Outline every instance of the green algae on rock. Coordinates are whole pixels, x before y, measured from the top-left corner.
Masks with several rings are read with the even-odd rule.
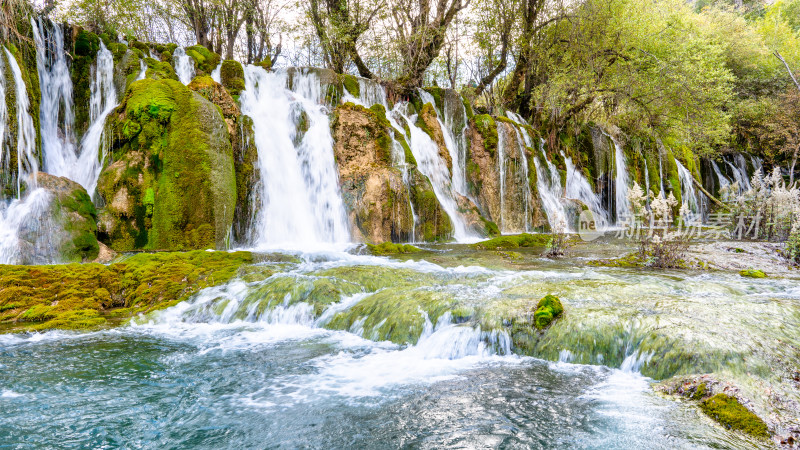
[[[79,329],[92,328],[128,318],[134,315],[171,306],[185,299],[202,288],[225,283],[233,277],[241,266],[254,260],[249,252],[220,252],[194,251],[183,253],[136,254],[107,266],[95,263],[42,266],[2,266],[0,277],[0,327],[7,331],[37,331],[51,329]]]
[[[739,275],[743,277],[756,278],[765,278],[767,277],[766,273],[760,270],[756,269],[744,269],[739,272]]]
[[[534,320],[536,328],[540,330],[545,328],[557,317],[563,312],[563,307],[558,297],[549,294],[542,298],[538,303],[534,315]]]
[[[700,407],[704,413],[729,429],[737,430],[756,437],[763,438],[768,438],[770,434],[766,425],[761,419],[745,407],[735,398],[721,393],[720,393],[701,402]]]
[[[480,250],[505,250],[523,247],[546,246],[551,236],[544,234],[535,234],[523,233],[518,235],[509,235],[496,237],[491,239],[472,244],[473,247]]]
[[[132,84],[125,98],[108,121],[114,136],[112,147],[113,163],[104,169],[98,181],[98,192],[107,204],[99,216],[99,235],[102,241],[118,252],[139,249],[177,250],[205,248],[223,248],[227,247],[236,201],[236,184],[232,151],[226,124],[219,108],[198,94],[191,91],[178,81],[145,79]]]
[[[409,244],[398,244],[390,242],[385,242],[377,245],[367,244],[368,249],[372,254],[382,256],[396,254],[401,254],[416,253],[422,251],[421,249]]]

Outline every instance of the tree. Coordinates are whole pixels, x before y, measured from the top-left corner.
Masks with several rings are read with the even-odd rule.
[[[367,78],[375,77],[363,61],[357,50],[357,42],[360,36],[369,28],[370,24],[380,9],[380,5],[371,4],[364,0],[310,0],[308,13],[314,28],[325,53],[326,61],[329,67],[338,73],[344,73],[346,65],[351,61],[355,64],[360,75]]]
[[[403,71],[398,81],[402,88],[409,89],[418,87],[422,85],[424,73],[439,54],[445,42],[446,32],[458,13],[468,6],[471,0],[439,0],[432,6],[430,0],[394,0],[390,7],[395,33],[395,44],[399,50],[403,65]]]

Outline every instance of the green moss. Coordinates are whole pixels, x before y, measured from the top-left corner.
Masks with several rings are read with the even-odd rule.
[[[700,408],[704,413],[729,429],[737,430],[759,438],[769,438],[770,434],[766,425],[761,419],[746,408],[735,398],[720,393],[704,401],[700,404]]]
[[[484,147],[493,158],[495,155],[497,150],[498,140],[497,127],[494,119],[488,114],[474,116],[473,123],[477,131],[482,137]]]
[[[358,98],[360,97],[360,85],[357,78],[355,76],[347,74],[342,74],[342,82],[344,87],[353,97]]]
[[[701,383],[696,387],[695,391],[692,395],[691,398],[694,400],[700,400],[704,398],[706,396],[707,392],[707,387],[705,383]]]
[[[233,60],[226,60],[222,62],[220,71],[221,83],[230,93],[234,97],[239,95],[245,89],[244,72],[242,65],[238,62]]]
[[[167,307],[187,298],[202,288],[227,282],[236,274],[239,267],[252,262],[252,255],[248,252],[217,252],[196,251],[183,253],[138,254],[108,266],[97,264],[72,264],[48,266],[0,266],[0,311],[5,312],[0,322],[14,331],[96,328],[112,321],[116,323],[139,313]]]
[[[438,87],[428,87],[424,90],[432,95],[431,96],[434,98],[435,107],[441,111],[443,108],[443,104],[444,92],[442,88]]]
[[[209,74],[220,64],[221,56],[209,50],[205,47],[201,45],[194,45],[185,49],[187,55],[191,57],[195,60],[197,70],[201,72],[200,75]],[[169,49],[170,53],[174,53],[174,49]]]
[[[485,218],[478,213],[478,216],[482,222],[485,230],[488,236],[494,237],[496,236],[500,236],[499,228],[496,223]]]
[[[545,246],[549,240],[549,235],[539,234],[534,235],[526,233],[518,235],[501,236],[473,244],[472,245],[474,248],[482,250],[495,250],[510,249],[522,247]]]
[[[146,80],[134,82],[118,110],[122,113],[114,116],[112,152],[117,164],[102,173],[98,185],[98,190],[108,205],[104,214],[115,216],[112,229],[104,230],[104,239],[114,250],[123,251],[135,249],[179,250],[199,248],[223,248],[232,220],[236,197],[236,183],[231,145],[220,109],[175,80]],[[125,199],[123,207],[114,207],[112,200],[118,196]]]
[[[763,271],[756,269],[744,269],[739,272],[739,275],[743,277],[756,278],[765,278],[768,276]]]
[[[401,244],[389,242],[385,242],[378,245],[366,244],[370,252],[375,255],[382,256],[396,254],[401,254],[416,253],[422,251],[418,248],[409,244]]]

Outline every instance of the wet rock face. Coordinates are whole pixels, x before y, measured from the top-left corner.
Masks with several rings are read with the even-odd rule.
[[[20,252],[16,262],[20,264],[40,264],[52,262],[73,262],[90,261],[97,257],[99,249],[96,233],[96,210],[90,198],[83,187],[69,179],[39,172],[37,179],[38,188],[28,194],[38,199],[31,202],[33,213],[27,216],[21,225],[17,236],[19,240],[17,248]]]
[[[106,205],[99,217],[99,231],[101,239],[114,250],[151,249],[173,250],[203,248],[226,248],[236,203],[236,185],[232,150],[228,128],[217,106],[174,80],[146,80],[134,82],[124,100],[109,119],[107,133],[115,138],[112,143],[112,163],[100,175],[98,190]]]
[[[332,130],[334,141],[334,153],[338,164],[343,197],[353,226],[353,235],[367,242],[378,243],[389,241],[405,241],[410,240],[413,227],[413,214],[410,207],[408,191],[404,183],[401,171],[391,166],[391,139],[388,134],[388,129],[377,112],[352,104],[346,104],[337,108],[332,124]]]
[[[532,156],[517,138],[517,132],[512,124],[493,120],[490,125],[481,124],[473,120],[469,125],[470,158],[467,162],[467,178],[479,207],[485,218],[495,223],[505,232],[526,232],[526,221],[532,227],[547,225],[546,217],[542,211],[539,198],[535,189],[535,182],[531,182],[535,174],[535,170],[530,163]],[[502,138],[498,139],[497,134],[487,132],[487,126],[496,126],[498,132],[502,133]],[[503,158],[503,170],[502,175],[499,159],[502,151]],[[529,180],[524,176],[527,168]],[[501,178],[504,186],[501,190]],[[498,147],[502,143],[502,150]]]

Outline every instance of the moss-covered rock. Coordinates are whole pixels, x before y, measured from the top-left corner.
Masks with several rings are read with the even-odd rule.
[[[546,246],[551,236],[544,234],[534,234],[523,233],[518,235],[499,236],[491,239],[472,244],[474,248],[482,250],[499,250],[512,249],[522,247]]]
[[[232,150],[227,127],[219,108],[198,94],[191,91],[178,81],[145,79],[132,84],[124,100],[109,119],[110,135],[114,137],[112,144],[113,163],[101,173],[97,188],[106,205],[99,218],[101,240],[117,251],[137,249],[168,249],[223,248],[227,246],[236,200],[236,186]]]
[[[540,300],[534,313],[534,322],[537,329],[541,330],[547,327],[551,323],[553,319],[559,316],[563,311],[563,306],[558,297],[549,294]]]
[[[768,438],[770,435],[766,425],[760,418],[746,408],[735,398],[724,394],[720,393],[703,401],[700,405],[701,410],[710,417],[729,429],[737,430],[756,437],[763,438]]]
[[[221,60],[220,55],[215,53],[203,46],[198,44],[190,47],[186,47],[185,50],[186,54],[194,59],[196,68],[198,72],[198,75],[210,75],[213,70],[218,66]],[[174,55],[174,47],[167,50]]]
[[[146,77],[155,80],[172,80],[179,81],[178,77],[173,67],[169,63],[157,60],[153,58],[147,57],[144,60],[147,67],[146,72]]]
[[[739,272],[739,275],[743,277],[756,278],[765,278],[767,277],[766,273],[760,270],[756,269],[744,269]]]
[[[220,73],[222,85],[234,96],[238,96],[245,88],[244,71],[242,66],[239,62],[232,60],[226,60],[222,62]]]
[[[385,242],[377,245],[367,244],[369,251],[374,255],[383,256],[397,254],[403,254],[416,253],[422,251],[418,248],[409,244],[400,244],[389,242]]]
[[[92,68],[95,63],[100,46],[100,39],[96,34],[79,28],[74,37],[74,45],[72,53],[71,76],[73,84],[73,92],[74,112],[77,138],[80,138],[87,129],[90,123],[89,116],[92,75]]]
[[[217,252],[195,251],[185,253],[138,254],[108,266],[100,264],[74,264],[50,266],[1,266],[0,274],[0,325],[6,331],[36,331],[56,328],[65,329],[86,329],[119,322],[136,314],[170,306],[184,300],[202,288],[227,282],[242,265],[252,261],[251,253],[244,252]]]
[[[99,248],[96,236],[97,225],[96,227],[97,213],[90,197],[82,186],[66,178],[53,176],[45,173],[39,173],[37,181],[40,186],[52,194],[51,215],[58,227],[53,233],[63,235],[57,240],[60,244],[59,248],[60,262],[75,262],[93,260],[98,256]]]

